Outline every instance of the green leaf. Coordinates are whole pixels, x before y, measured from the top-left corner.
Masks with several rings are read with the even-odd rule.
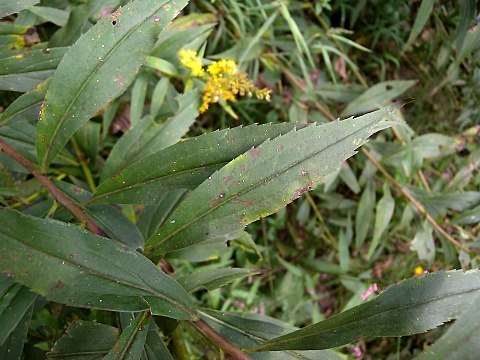
[[[59,48],[32,50],[28,52],[5,58],[0,59],[0,90],[4,90],[24,92],[31,90],[41,83],[46,79],[51,76],[68,49],[67,47]]]
[[[146,59],[145,65],[166,75],[169,76],[177,77],[179,75],[176,66],[171,63],[163,59],[151,56],[148,56]]]
[[[480,26],[478,24],[469,30],[468,30],[465,36],[461,53],[457,54],[456,60],[454,66],[460,66],[461,62],[469,55],[474,51],[478,50],[480,47]]]
[[[217,131],[196,137],[176,144],[137,161],[129,165],[116,176],[102,182],[99,186],[92,202],[103,203],[131,203],[154,204],[158,203],[158,196],[167,190],[180,189],[191,189],[198,186],[214,172],[253,146],[258,146],[264,141],[290,131],[295,125],[285,123],[281,124],[254,125]]]
[[[184,288],[188,292],[193,292],[197,290],[204,289],[210,291],[226,285],[235,280],[258,273],[252,270],[241,268],[223,268],[217,269],[195,270],[193,273],[183,276],[177,280]]]
[[[38,118],[38,114],[40,109],[41,104],[45,96],[48,85],[48,81],[45,81],[29,92],[22,95],[9,105],[7,109],[0,115],[0,126],[4,127],[3,126],[11,121],[15,121],[15,119],[20,119],[17,121],[21,121],[24,119]]]
[[[425,220],[422,226],[419,227],[413,240],[411,243],[411,250],[417,251],[419,259],[428,261],[429,264],[432,264],[435,259],[435,243],[433,237],[433,228],[429,222]]]
[[[218,259],[228,251],[227,241],[235,240],[237,232],[232,233],[234,234],[228,234],[223,237],[216,238],[199,243],[187,248],[184,248],[168,253],[167,258],[174,259],[178,259],[191,262],[199,262],[210,261]]]
[[[200,317],[225,338],[238,347],[243,348],[251,348],[263,343],[274,338],[296,330],[297,328],[272,318],[257,314],[247,314],[243,315],[204,309],[200,313]],[[321,351],[310,351],[294,352],[290,351],[254,353],[248,355],[254,360],[276,360],[299,359],[324,360],[339,360],[343,358],[333,351],[327,350]]]
[[[215,14],[207,13],[192,13],[176,19],[166,30],[161,33],[151,55],[168,61],[175,64],[178,60],[178,53],[182,48],[197,49],[200,44],[204,42],[216,25],[217,17]]]
[[[68,20],[69,16],[69,12],[64,10],[59,9],[50,7],[34,6],[27,9],[39,17],[60,27],[65,26]]]
[[[374,211],[376,198],[375,191],[375,186],[372,179],[367,184],[361,197],[359,202],[358,207],[356,214],[355,225],[355,247],[358,252],[361,248],[368,234],[374,215]]]
[[[380,239],[383,234],[387,228],[393,215],[395,204],[394,198],[392,196],[388,184],[384,184],[383,189],[384,194],[382,198],[377,204],[376,209],[374,231],[372,242],[369,249],[367,257],[370,258],[373,254],[377,247]]]
[[[143,248],[144,240],[138,228],[128,219],[119,211],[121,210],[111,205],[98,204],[100,205],[89,205],[84,207],[85,213],[111,238],[121,242],[135,249]],[[67,196],[75,202],[80,203],[92,197],[91,193],[81,188],[65,182],[59,181],[54,181],[55,185]]]
[[[15,13],[20,12],[20,11],[36,4],[40,2],[40,0],[18,0],[12,1],[8,0],[6,1],[2,1],[0,4],[0,18],[2,18]]]
[[[0,117],[0,138],[22,155],[32,162],[36,163],[36,152],[34,140],[39,109],[44,97],[48,82],[44,82],[31,91],[17,98],[6,110]],[[54,160],[55,164],[73,165],[77,164],[74,158],[64,149]],[[27,170],[10,159],[4,160],[4,154],[0,153],[0,157],[4,163],[8,162],[8,167],[22,173],[28,173]]]
[[[472,25],[477,14],[477,9],[476,11],[477,6],[475,0],[459,0],[460,14],[460,22],[457,27],[456,36],[456,51],[457,55],[461,54],[463,48],[464,42],[468,29]]]
[[[214,174],[193,191],[186,198],[174,211],[159,232],[148,239],[146,245],[146,254],[161,254],[188,247],[206,240],[213,239],[242,229],[248,224],[277,211],[298,198],[321,182],[324,176],[338,169],[345,160],[355,154],[355,149],[365,143],[370,135],[397,123],[389,118],[400,106],[395,105],[360,117],[321,125],[313,124],[299,130],[295,129],[286,134],[267,141],[236,158]]]
[[[148,73],[142,72],[136,79],[134,83],[132,88],[132,92],[130,104],[130,121],[131,127],[134,127],[140,120],[143,114],[149,78]]]
[[[19,35],[24,34],[28,31],[29,27],[27,26],[19,26],[13,23],[7,22],[0,22],[0,35],[4,35],[15,34]]]
[[[184,197],[186,190],[181,189],[166,192],[163,194],[157,205],[146,205],[140,214],[137,221],[137,225],[142,233],[144,238],[149,238],[152,234],[156,232],[180,201]]]
[[[34,291],[54,301],[74,306],[121,311],[136,311],[149,310],[153,313],[179,319],[190,319],[195,317],[195,308],[190,297],[180,285],[155,266],[151,261],[125,245],[109,239],[97,236],[71,225],[51,220],[46,220],[32,217],[7,209],[0,209],[0,251],[4,255],[0,270],[12,275],[16,281],[30,288]]]
[[[28,328],[29,330],[32,315],[33,311],[33,305],[31,305],[20,320],[18,324],[15,329],[11,332],[9,336],[3,344],[4,345],[0,345],[0,358],[4,360],[22,360],[22,355],[23,347],[27,340]]]
[[[480,205],[470,210],[466,211],[459,215],[454,217],[451,222],[461,225],[469,225],[476,224],[480,223]]]
[[[95,164],[97,156],[101,148],[101,143],[100,134],[102,125],[93,121],[89,121],[82,126],[75,134],[74,137],[79,146],[81,150],[91,162],[91,163]]]
[[[252,350],[256,351],[322,349],[340,346],[354,341],[362,337],[383,336],[404,336],[424,332],[458,317],[464,311],[466,306],[474,303],[480,288],[480,272],[476,270],[466,272],[452,271],[432,273],[423,277],[408,279],[390,287],[373,300],[331,317],[321,322],[272,340]]]
[[[153,46],[159,33],[179,12],[187,4],[188,0],[167,1],[146,0],[131,2],[111,15],[103,18],[77,41],[66,54],[52,78],[42,109],[37,131],[37,148],[41,170],[45,171],[57,153],[62,149],[73,134],[100,109],[124,91],[133,80],[138,70]]]
[[[113,327],[95,322],[78,320],[71,323],[65,333],[55,344],[51,351],[47,355],[48,359],[65,359],[75,357],[75,359],[90,360],[102,359],[113,347],[117,340],[119,333],[118,329]]]
[[[426,24],[429,17],[433,9],[433,7],[437,0],[422,0],[422,2],[419,9],[414,23],[408,39],[404,46],[403,51],[409,48],[421,32]]]
[[[66,25],[55,33],[50,39],[49,46],[53,47],[62,46],[68,46],[73,44],[82,34],[88,30],[91,25],[90,20],[93,16],[101,14],[103,10],[109,10],[116,9],[122,1],[120,0],[104,0],[100,1],[92,0],[87,0],[87,1],[77,6],[73,7]]]
[[[135,360],[140,359],[147,336],[149,328],[150,318],[148,318],[148,313],[145,312],[138,315],[131,323],[131,324],[124,329],[117,342],[111,350],[103,359],[106,360]]]
[[[433,346],[429,347],[421,354],[415,357],[414,360],[456,359],[469,360],[477,360],[480,349],[480,313],[478,307],[480,297],[478,297],[463,313],[447,331],[441,338],[437,340]]]
[[[156,325],[152,321],[151,323],[148,332],[145,344],[145,348],[144,352],[147,360],[174,360],[164,342],[160,334]]]
[[[19,324],[24,316],[28,311],[35,300],[37,296],[26,288],[19,284],[11,284],[6,291],[1,291],[4,293],[0,299],[0,345],[4,344],[7,339]],[[0,274],[0,278],[3,284],[9,279],[4,275]]]
[[[101,182],[107,179],[117,175],[127,166],[146,157],[156,153],[165,148],[176,143],[186,134],[198,115],[198,110],[199,106],[198,102],[200,95],[193,91],[177,97],[179,108],[175,115],[171,117],[162,125],[157,124],[153,119],[147,116],[140,121],[137,125],[132,127],[114,146],[105,164],[101,177]]]
[[[155,87],[152,95],[151,102],[150,116],[155,119],[159,112],[162,105],[163,105],[170,81],[168,77],[162,77],[157,83]]]
[[[359,114],[378,109],[382,106],[386,105],[412,87],[416,82],[412,80],[393,80],[379,83],[369,88],[361,95],[351,101],[342,113],[342,116],[345,116]]]

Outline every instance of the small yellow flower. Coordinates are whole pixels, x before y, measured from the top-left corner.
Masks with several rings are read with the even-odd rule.
[[[239,71],[237,65],[234,60],[228,59],[221,59],[211,64],[207,67],[206,74],[200,59],[197,55],[196,51],[188,49],[182,49],[179,53],[180,64],[189,69],[193,76],[205,79],[206,82],[202,99],[203,100],[199,110],[202,113],[209,109],[210,104],[222,101],[235,101],[237,96],[243,96],[247,95],[250,97],[254,95],[259,99],[270,101],[270,90],[257,88],[244,72]]]
[[[223,75],[233,75],[238,71],[236,63],[232,60],[222,59],[216,62],[215,62],[208,66],[207,71],[210,75],[215,76],[222,74]]]
[[[193,76],[200,77],[204,75],[204,71],[202,62],[196,51],[189,49],[181,49],[178,54],[181,65],[189,69]]]
[[[414,274],[418,276],[423,274],[424,272],[424,270],[422,266],[417,266],[416,268],[415,266],[414,273]]]

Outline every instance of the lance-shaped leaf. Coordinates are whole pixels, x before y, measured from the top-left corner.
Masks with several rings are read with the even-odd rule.
[[[0,4],[0,18],[16,13],[24,9],[34,5],[40,2],[40,0],[18,0],[12,1],[8,0],[6,1],[2,1]]]
[[[2,255],[0,270],[14,277],[15,281],[54,301],[73,306],[120,311],[136,311],[149,310],[153,313],[179,319],[190,319],[195,317],[196,311],[191,298],[179,284],[160,270],[149,260],[127,246],[112,240],[94,235],[75,226],[51,220],[46,220],[32,217],[7,209],[0,209],[0,251]]]
[[[48,81],[42,83],[30,92],[24,94],[15,100],[5,111],[0,117],[0,138],[17,151],[32,162],[36,162],[35,133],[39,110],[48,86]],[[65,149],[55,158],[54,162],[60,164],[75,165],[76,161]],[[23,172],[28,172],[22,167],[17,165],[16,171]],[[0,153],[0,157],[5,156]]]
[[[112,205],[102,204],[85,206],[83,209],[86,215],[94,221],[110,238],[118,241],[134,249],[142,248],[144,241],[142,235],[136,225],[124,216],[118,208]],[[74,202],[78,203],[90,198],[92,194],[87,191],[70,183],[59,181],[54,181],[55,185],[68,197]],[[57,215],[61,215],[61,211],[57,211]],[[58,217],[58,219],[64,220],[66,218]],[[66,212],[66,208],[62,209]],[[72,219],[67,217],[66,219]]]
[[[365,143],[370,135],[397,123],[389,119],[392,113],[399,108],[397,104],[357,118],[321,125],[313,124],[299,130],[295,130],[252,148],[229,163],[210,177],[191,193],[176,209],[158,232],[147,240],[146,251],[150,254],[162,254],[243,229],[248,224],[273,213],[295,200],[318,184],[324,176],[340,167],[345,160],[355,154],[355,149]]]
[[[11,284],[11,285],[0,298],[0,345],[2,345],[19,324],[24,316],[30,308],[37,296],[36,294],[19,284]],[[0,274],[2,285],[9,285],[5,283],[5,275]]]
[[[182,189],[192,189],[198,186],[214,172],[242,153],[266,140],[288,132],[293,128],[294,124],[278,124],[254,125],[218,131],[203,135],[178,143],[131,164],[114,177],[100,184],[92,201],[98,203],[130,203],[157,204],[160,195],[167,190]]]
[[[79,39],[69,50],[59,65],[53,77],[43,105],[37,131],[37,150],[42,172],[46,169],[57,153],[62,149],[73,134],[89,119],[106,104],[124,91],[134,78],[139,68],[153,46],[160,32],[179,12],[187,4],[188,0],[144,0],[142,1],[133,1],[102,19]]]
[[[198,104],[199,95],[195,90],[177,97],[179,108],[175,115],[171,117],[162,125],[157,124],[152,118],[146,117],[127,132],[115,145],[112,149],[103,169],[101,177],[101,182],[109,178],[116,175],[129,164],[153,154],[177,142],[186,134],[198,115],[199,102]]]
[[[92,321],[74,321],[68,328],[65,333],[55,344],[51,351],[47,355],[48,359],[64,359],[75,356],[84,360],[93,360],[98,359],[108,354],[115,344],[119,334],[118,329],[110,326],[93,322]]]
[[[3,360],[20,360],[22,357],[23,348],[25,343],[27,339],[28,329],[29,329],[33,311],[33,303],[23,316],[17,325],[15,329],[11,332],[9,336],[1,346],[0,344],[0,358]]]
[[[0,125],[3,126],[9,122],[17,119],[21,120],[23,119],[38,118],[39,110],[45,96],[48,85],[48,81],[45,81],[29,92],[24,94],[11,103],[9,107],[0,115]]]
[[[25,92],[30,90],[38,85],[44,80],[51,76],[68,49],[65,46],[60,48],[44,49],[34,50],[6,58],[0,60],[0,90],[5,90]]]
[[[243,315],[239,314],[204,309],[200,314],[200,317],[225,338],[240,348],[247,348],[256,346],[276,337],[283,335],[296,330],[297,328],[267,316],[248,314]],[[248,355],[254,360],[291,360],[295,359],[314,360],[339,360],[343,358],[333,351],[325,350],[315,351],[295,351],[272,352],[254,353]]]
[[[392,286],[373,300],[331,317],[321,322],[272,340],[252,350],[256,351],[322,349],[340,346],[354,341],[362,337],[371,336],[404,336],[424,332],[458,317],[469,305],[474,303],[480,289],[480,273],[477,269],[465,273],[461,271],[453,271],[432,273],[420,278],[409,279]]]
[[[97,16],[102,13],[105,9],[114,9],[118,7],[122,0],[104,0],[102,1],[89,0],[79,4],[81,5],[73,6],[69,16],[67,24],[56,32],[49,40],[49,46],[53,47],[56,46],[65,46],[73,44],[91,25],[90,18]]]
[[[117,342],[108,354],[102,359],[107,360],[133,360],[140,359],[148,333],[150,318],[148,318],[148,313],[145,312],[140,314],[124,329]]]
[[[160,334],[157,326],[151,321],[145,344],[145,348],[144,352],[147,360],[174,360],[169,351],[162,338]]]
[[[191,274],[187,274],[176,280],[190,293],[203,288],[211,291],[227,284],[237,279],[259,273],[253,270],[241,268],[211,268],[213,269],[200,270],[196,270]]]
[[[476,360],[480,351],[480,312],[478,308],[480,297],[478,297],[473,303],[456,321],[439,340],[436,341],[434,345],[428,348],[421,354],[415,357],[414,360],[456,359],[469,360]]]

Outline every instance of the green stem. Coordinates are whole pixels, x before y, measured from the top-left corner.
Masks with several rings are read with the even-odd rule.
[[[96,190],[96,186],[94,181],[93,176],[88,166],[83,153],[75,140],[72,136],[71,141],[71,142],[77,155],[78,160],[80,164],[86,179],[88,185],[90,189],[93,194]]]
[[[174,349],[174,355],[175,359],[182,360],[187,360],[191,359],[191,357],[186,346],[181,333],[180,330],[180,326],[178,326],[173,332],[171,335]]]

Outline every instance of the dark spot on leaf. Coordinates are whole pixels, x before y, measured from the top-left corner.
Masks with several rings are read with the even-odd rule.
[[[225,184],[226,184],[233,180],[233,176],[228,176],[223,179]]]
[[[114,19],[112,22],[112,25],[114,25],[114,27],[117,23],[116,19],[115,21]]]
[[[386,90],[392,90],[393,88],[394,87],[390,85],[386,85]]]
[[[311,190],[312,190],[313,182],[310,182],[310,183],[303,187],[296,190],[295,191],[293,196],[292,197],[292,201],[293,201],[299,198],[302,194]]]
[[[249,152],[253,159],[259,158],[257,157],[260,155],[261,151],[259,148],[253,147],[249,150]]]
[[[216,198],[210,202],[210,206],[214,207],[215,206],[222,201],[225,197],[225,193],[220,193],[217,198]]]
[[[64,287],[64,283],[60,280],[57,280],[54,285],[55,288],[62,288]]]

